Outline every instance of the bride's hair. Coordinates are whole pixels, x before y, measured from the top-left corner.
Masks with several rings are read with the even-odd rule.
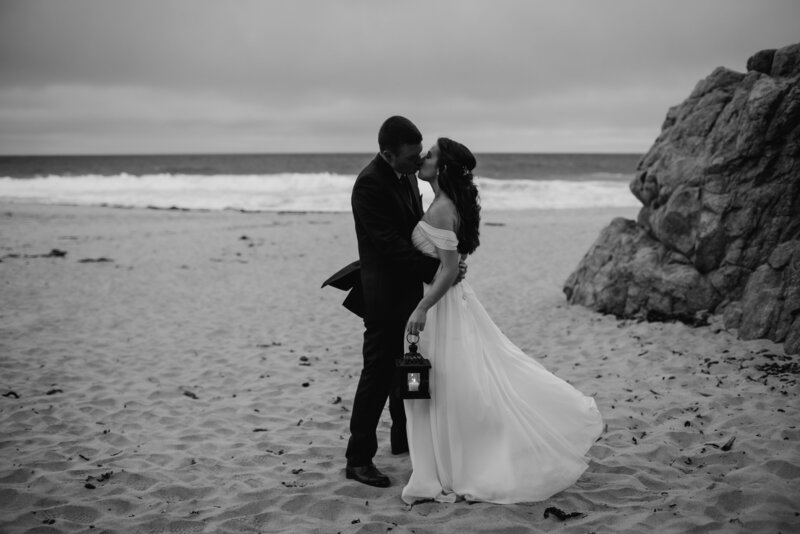
[[[472,172],[476,165],[476,159],[470,150],[462,144],[447,138],[438,138],[437,143],[439,150],[437,165],[438,169],[438,184],[440,188],[454,203],[460,220],[457,231],[459,253],[472,254],[480,244],[479,238],[480,208],[478,192]]]

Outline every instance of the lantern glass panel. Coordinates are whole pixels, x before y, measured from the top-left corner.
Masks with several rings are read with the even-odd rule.
[[[415,392],[419,391],[420,386],[421,382],[421,377],[420,373],[408,373],[408,392]]]

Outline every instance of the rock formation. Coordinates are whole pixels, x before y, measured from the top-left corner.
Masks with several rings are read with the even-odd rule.
[[[698,83],[691,95],[681,104],[669,110],[657,140],[638,164],[630,189],[643,205],[636,222],[623,219],[612,220],[565,283],[564,291],[569,302],[625,317],[640,317],[652,320],[673,319],[696,322],[710,314],[722,314],[726,328],[737,328],[742,339],[766,338],[783,343],[787,353],[800,353],[800,43],[785,48],[758,52],[747,61],[747,74],[720,67]]]

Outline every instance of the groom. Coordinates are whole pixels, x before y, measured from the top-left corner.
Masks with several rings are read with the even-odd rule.
[[[402,116],[392,116],[384,122],[378,133],[379,153],[358,175],[353,188],[351,200],[359,252],[362,307],[365,327],[363,349],[363,366],[353,404],[350,425],[350,436],[346,452],[346,477],[368,485],[387,488],[390,484],[389,478],[379,471],[372,461],[377,449],[376,429],[387,399],[392,420],[391,435],[392,454],[401,454],[408,451],[405,413],[402,400],[393,394],[394,359],[403,356],[406,322],[423,295],[422,282],[430,282],[439,268],[439,260],[422,254],[412,244],[411,235],[423,212],[415,174],[422,164],[422,134],[412,122]]]

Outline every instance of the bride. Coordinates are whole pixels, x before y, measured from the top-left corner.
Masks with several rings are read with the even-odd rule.
[[[407,504],[426,499],[453,502],[460,499],[501,503],[542,501],[572,485],[588,467],[584,455],[602,431],[602,419],[594,401],[545,369],[541,364],[511,343],[492,321],[465,280],[454,286],[460,255],[472,254],[479,245],[480,206],[472,172],[477,160],[465,145],[441,137],[425,156],[418,178],[430,183],[436,197],[412,233],[413,245],[424,253],[441,259],[441,268],[430,285],[426,285],[424,296],[408,320],[407,332],[420,335],[420,352],[431,360],[430,400],[406,400],[407,427],[412,474],[401,495]]]

